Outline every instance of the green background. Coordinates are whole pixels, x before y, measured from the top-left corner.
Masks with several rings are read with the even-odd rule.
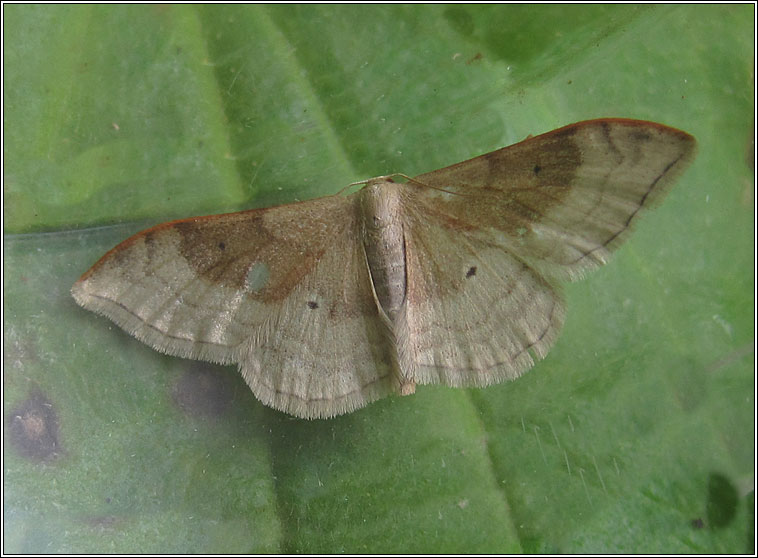
[[[58,6],[5,5],[4,348],[5,552],[480,552],[750,552],[753,548],[754,495],[753,158],[753,6],[472,6]],[[399,171],[414,176],[576,121],[607,116],[648,119],[684,129],[698,138],[700,155],[659,209],[649,214],[609,266],[566,288],[568,314],[563,334],[547,358],[518,381],[473,391],[421,386],[413,397],[385,399],[345,417],[309,422],[286,416],[258,404],[235,369],[163,356],[73,302],[69,287],[103,252],[146,225],[181,217],[269,205],[334,193],[352,181]]]

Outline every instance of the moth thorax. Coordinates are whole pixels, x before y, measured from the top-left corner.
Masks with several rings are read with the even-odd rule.
[[[371,181],[360,192],[360,200],[364,247],[374,289],[383,310],[392,320],[405,299],[406,283],[405,254],[401,189],[403,185],[384,180]]]

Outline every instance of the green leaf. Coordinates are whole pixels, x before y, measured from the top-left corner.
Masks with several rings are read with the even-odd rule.
[[[245,6],[5,5],[4,401],[5,545],[6,552],[142,552],[457,553],[562,552],[753,553],[754,359],[753,220],[753,6],[547,6],[497,5]],[[606,268],[566,288],[569,311],[563,334],[549,356],[520,380],[476,391],[421,386],[414,397],[385,399],[347,416],[312,423],[288,417],[258,404],[236,370],[159,355],[106,321],[76,307],[68,288],[100,255],[147,223],[329,195],[353,181],[398,171],[414,176],[570,123],[605,116],[643,118],[686,129],[699,140],[700,155],[664,203],[641,222],[633,238]]]

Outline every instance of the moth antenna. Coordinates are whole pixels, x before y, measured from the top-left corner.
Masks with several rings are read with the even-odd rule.
[[[392,173],[392,174],[380,176],[355,182],[349,184],[339,191],[336,195],[340,194],[347,189],[357,185],[366,184],[371,181],[378,180],[390,180],[394,177],[401,177],[407,180],[407,182],[413,183],[419,186],[439,191],[453,195],[465,196],[466,195],[459,192],[450,191],[440,187],[432,186],[402,173]]]
[[[459,192],[450,191],[443,188],[430,185],[413,178],[412,178],[399,174],[404,177],[409,181],[419,186],[435,190],[446,193],[452,195],[462,196],[465,197],[466,195]]]
[[[414,180],[404,174],[400,173],[392,173],[392,174],[375,177],[354,182],[347,185],[346,187],[349,187],[362,184],[365,184],[371,181],[382,180],[386,179],[391,181],[392,178],[399,176],[404,178],[408,180]]]

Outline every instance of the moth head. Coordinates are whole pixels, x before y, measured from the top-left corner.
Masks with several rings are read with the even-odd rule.
[[[400,194],[399,189],[404,185],[394,182],[388,177],[380,177],[367,181],[365,186],[360,192],[360,201],[364,222],[370,228],[379,229],[396,224],[400,214]]]

